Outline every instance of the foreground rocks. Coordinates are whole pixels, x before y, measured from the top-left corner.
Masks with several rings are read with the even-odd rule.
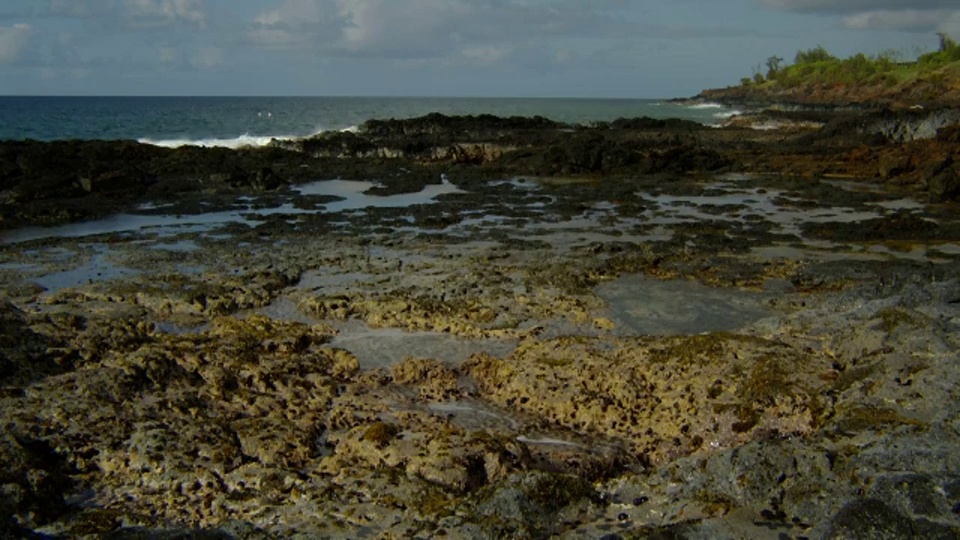
[[[160,538],[187,534],[215,538],[346,537],[599,537],[603,536],[754,537],[772,534],[835,538],[913,535],[950,537],[960,533],[960,461],[956,402],[960,277],[950,265],[765,262],[742,256],[648,254],[634,259],[630,271],[671,276],[685,268],[723,265],[740,276],[779,276],[796,285],[772,304],[777,313],[733,333],[663,336],[620,336],[588,284],[599,268],[627,267],[621,253],[596,262],[568,260],[564,272],[580,279],[502,307],[490,269],[511,269],[519,282],[541,275],[547,250],[496,250],[474,260],[486,262],[486,275],[472,278],[478,289],[456,287],[465,268],[463,259],[432,256],[419,268],[375,270],[350,243],[301,240],[260,263],[248,259],[248,275],[297,275],[335,256],[345,271],[372,271],[370,284],[342,302],[345,317],[364,315],[372,324],[424,329],[424,321],[444,321],[449,332],[490,337],[493,327],[472,315],[487,309],[525,321],[502,336],[520,339],[514,351],[501,357],[480,353],[459,364],[421,357],[397,358],[389,367],[361,369],[356,356],[334,345],[336,317],[307,324],[248,312],[290,292],[244,279],[244,287],[219,288],[217,308],[155,299],[162,287],[138,296],[125,292],[137,280],[97,284],[45,295],[40,302],[4,306],[4,356],[11,369],[2,389],[4,527],[10,536]],[[424,280],[427,266],[438,281],[451,283],[446,303],[402,309],[377,293],[409,280]],[[576,326],[560,335],[541,327],[558,314]],[[423,256],[435,249],[411,240],[402,248]],[[253,290],[263,290],[260,302],[241,300]]]
[[[166,229],[73,238],[41,238],[0,247],[0,425],[0,535],[15,538],[688,538],[880,538],[960,536],[960,368],[960,273],[956,264],[960,231],[954,207],[923,186],[928,166],[948,194],[956,139],[949,128],[932,140],[893,144],[839,127],[761,133],[742,129],[706,130],[684,124],[626,121],[566,132],[543,120],[425,118],[417,121],[372,123],[349,143],[421,137],[427,142],[390,157],[320,155],[333,137],[313,147],[240,151],[163,150],[127,143],[22,143],[19,152],[93,151],[110,169],[134,151],[136,171],[181,170],[133,190],[153,198],[169,187],[174,210],[221,208],[268,185],[190,184],[218,167],[209,158],[263,172],[264,162],[283,185],[321,170],[394,171],[382,181],[382,194],[418,190],[446,172],[460,189],[415,207],[260,216],[261,222],[206,231]],[[21,195],[6,223],[26,222],[29,209],[71,201],[92,214],[138,201],[135,195],[74,187],[49,200],[23,196],[28,168],[5,188]],[[462,136],[461,150],[496,139],[498,149],[536,139],[527,149],[473,154],[467,161],[434,152]],[[281,186],[245,203],[255,208],[313,208],[314,199],[294,197]],[[889,174],[839,187],[816,176],[875,168],[882,157]],[[708,171],[743,169],[792,174],[711,176]],[[418,338],[441,343],[434,355],[403,345]],[[75,156],[71,158],[49,185],[65,187]],[[500,183],[508,170],[550,173]],[[669,331],[638,325],[645,317],[664,321]],[[380,348],[381,358],[369,358],[355,340]],[[706,331],[681,329],[703,317]],[[668,294],[644,296],[654,282]],[[445,355],[463,344],[471,353]]]

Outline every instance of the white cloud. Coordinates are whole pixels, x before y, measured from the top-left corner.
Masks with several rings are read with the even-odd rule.
[[[553,61],[558,64],[563,64],[568,62],[572,59],[574,55],[570,50],[566,49],[559,49],[554,52]]]
[[[209,68],[223,63],[224,56],[206,48],[222,46],[212,28],[206,0],[49,0],[36,10],[36,36],[31,59],[36,65],[60,71],[119,68],[124,70],[179,67]]]
[[[946,14],[938,10],[925,11],[909,9],[900,11],[887,10],[869,11],[854,14],[844,17],[845,26],[852,29],[864,29],[879,28],[916,31],[917,30],[923,31],[935,28]]]
[[[94,16],[102,8],[98,4],[89,2],[84,0],[51,0],[48,10],[52,14],[66,17],[83,18]]]
[[[248,32],[248,38],[253,44],[270,48],[295,49],[333,43],[338,40],[345,23],[339,19],[337,14],[339,9],[335,0],[285,0],[278,8],[261,13],[255,20],[252,27]]]
[[[393,0],[340,0],[339,14],[347,23],[343,30],[343,43],[349,51],[387,56],[447,56],[450,51],[455,49],[463,39],[458,30],[469,26],[476,9],[461,1],[427,0],[408,0],[404,2]]]
[[[96,19],[101,21],[118,20],[124,24],[137,27],[164,26],[180,23],[201,27],[205,27],[207,23],[206,7],[203,0],[51,0],[48,11],[54,15],[73,18]]]
[[[873,29],[881,29],[928,33],[943,32],[953,36],[960,36],[960,10],[915,10],[910,9],[897,11],[887,10],[870,11],[858,13],[844,17],[844,25],[849,28],[866,30]]]
[[[263,13],[255,19],[258,24],[267,26],[280,24],[284,25],[293,24],[315,24],[328,18],[329,14],[337,10],[336,2],[329,0],[286,0],[278,8]]]
[[[649,33],[638,31],[636,24],[631,25],[616,16],[624,7],[620,0],[593,0],[589,3],[572,0],[554,0],[548,4],[527,0],[285,0],[255,17],[247,33],[248,42],[258,46],[280,49],[306,49],[327,57],[362,57],[409,61],[437,60],[447,64],[459,61],[470,63],[492,63],[505,60],[513,50],[524,48],[549,49],[550,53],[559,46],[556,41],[569,38],[632,39]]]
[[[176,48],[172,47],[162,47],[157,50],[158,55],[158,59],[161,64],[171,65],[178,63],[179,56],[179,52]]]
[[[202,27],[206,25],[206,17],[204,7],[200,0],[124,0],[123,3],[128,15],[131,19],[151,23],[167,24],[177,22],[183,22]]]
[[[198,69],[211,69],[221,65],[224,61],[224,53],[223,49],[212,47],[210,48],[205,48],[197,51],[191,60],[191,65]]]
[[[19,60],[26,49],[33,33],[33,29],[31,25],[22,23],[7,27],[0,27],[0,64],[10,64]]]
[[[956,0],[761,0],[764,5],[771,8],[788,11],[829,16],[843,16],[842,20],[845,27],[860,30],[881,29],[914,32],[945,32],[956,37],[960,32],[960,12]]]
[[[504,45],[488,45],[490,46],[469,47],[465,48],[461,51],[461,55],[467,60],[476,64],[492,64],[497,63],[507,58],[513,51],[512,47]]]
[[[952,12],[949,16],[945,17],[938,22],[937,29],[939,32],[943,32],[950,36],[956,40],[960,41],[960,10]]]
[[[886,11],[947,9],[956,7],[956,0],[761,0],[763,4],[769,7],[788,11],[829,14],[853,14],[872,11]]]

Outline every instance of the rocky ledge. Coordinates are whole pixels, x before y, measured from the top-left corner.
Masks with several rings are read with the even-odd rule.
[[[250,221],[217,228],[162,228],[41,236],[0,245],[0,536],[16,538],[850,538],[957,537],[960,533],[960,269],[960,216],[956,214],[957,129],[942,126],[933,137],[896,142],[874,127],[877,115],[824,117],[821,126],[762,131],[637,119],[579,128],[535,120],[430,117],[404,122],[370,122],[358,132],[249,150],[161,149],[125,142],[4,143],[4,226],[39,222],[42,208],[72,208],[59,221],[119,210],[199,215],[244,202]],[[314,197],[291,190],[307,179],[342,177],[380,181],[368,198],[428,192],[443,173],[454,188],[410,206],[331,211],[336,196]]]
[[[30,224],[48,225],[90,219],[133,208],[144,202],[180,204],[186,212],[198,196],[253,194],[282,191],[304,181],[328,178],[377,178],[379,194],[416,191],[425,183],[438,182],[441,173],[457,176],[463,183],[521,176],[634,177],[641,175],[698,175],[725,172],[785,174],[808,177],[856,178],[880,184],[896,184],[927,193],[935,201],[954,200],[960,193],[960,181],[955,163],[960,162],[956,109],[922,111],[822,112],[778,112],[744,124],[777,129],[750,129],[736,124],[721,129],[680,120],[630,119],[572,127],[540,118],[451,117],[435,114],[408,120],[368,121],[356,133],[334,132],[299,141],[276,141],[269,147],[237,150],[190,147],[168,149],[127,141],[0,142],[0,230]]]

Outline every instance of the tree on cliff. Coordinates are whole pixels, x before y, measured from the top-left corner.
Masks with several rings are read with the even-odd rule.
[[[775,55],[770,57],[766,60],[767,72],[767,79],[774,79],[779,72],[782,66],[784,59],[781,57]]]
[[[762,66],[758,65],[751,80],[747,78],[741,79],[741,86],[756,85],[776,86],[782,88],[795,88],[809,84],[846,87],[859,86],[870,86],[891,88],[905,84],[913,84],[917,81],[943,86],[943,81],[948,77],[955,81],[960,71],[945,72],[944,68],[960,61],[960,45],[945,33],[938,33],[941,50],[920,55],[915,62],[898,62],[898,53],[886,52],[871,56],[861,53],[842,59],[831,54],[823,46],[797,51],[793,65],[785,65],[781,56],[771,56],[765,61],[766,73],[762,72]]]
[[[955,40],[954,40],[944,32],[938,32],[937,35],[939,39],[939,52],[945,52],[949,51],[958,47],[958,45]]]
[[[821,44],[816,47],[808,50],[801,50],[796,53],[794,64],[799,65],[806,64],[810,64],[818,62],[825,62],[838,60],[837,58],[828,52]]]

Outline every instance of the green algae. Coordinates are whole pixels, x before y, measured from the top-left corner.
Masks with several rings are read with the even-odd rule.
[[[685,337],[676,342],[670,343],[664,348],[651,350],[651,361],[657,363],[676,361],[682,364],[706,364],[715,361],[726,353],[725,345],[728,335],[721,333],[710,333]]]
[[[579,503],[598,505],[603,504],[600,494],[591,483],[575,475],[553,472],[537,471],[513,476],[504,482],[489,485],[476,492],[473,501],[481,512],[476,523],[496,537],[548,537],[548,531],[558,527],[555,518],[557,514],[572,505]],[[511,532],[506,536],[500,536],[507,531]],[[521,536],[516,536],[516,532],[522,532]]]
[[[694,494],[693,499],[702,504],[704,513],[711,516],[716,517],[725,515],[738,506],[736,502],[729,497],[723,494],[708,490],[702,489]]]
[[[791,396],[795,393],[790,375],[793,362],[772,354],[766,354],[756,361],[749,375],[743,385],[739,388],[738,396],[744,404],[764,406],[771,406],[775,404],[778,398]]]
[[[372,442],[380,448],[385,447],[400,431],[398,427],[394,425],[382,422],[378,422],[367,428],[362,437],[364,441]]]
[[[891,408],[875,406],[854,406],[839,413],[833,420],[833,424],[839,432],[852,433],[868,430],[880,430],[885,428],[908,427],[921,428],[927,426],[924,422],[904,416],[897,411]]]
[[[930,321],[919,314],[896,307],[888,307],[877,312],[876,316],[879,320],[879,328],[888,335],[901,326],[921,327]]]
[[[566,474],[545,474],[537,477],[535,482],[527,488],[526,493],[530,500],[536,504],[550,511],[556,511],[578,500],[585,499],[595,502],[600,502],[599,494],[592,484],[577,476]]]
[[[104,509],[88,509],[83,512],[74,518],[70,524],[70,533],[77,536],[90,535],[97,535],[111,532],[121,527],[126,517],[126,513],[120,510]]]
[[[573,364],[573,359],[569,358],[541,357],[536,359],[536,362],[550,367],[562,367],[567,366]]]
[[[683,365],[706,365],[715,363],[727,356],[738,346],[743,344],[768,345],[774,345],[775,343],[761,338],[726,332],[712,332],[682,337],[669,341],[665,347],[652,349],[650,355],[651,362],[660,363],[675,361]]]
[[[858,382],[868,379],[871,376],[878,370],[877,364],[869,364],[871,365],[859,366],[845,369],[832,384],[833,389],[841,392],[848,389]]]
[[[454,497],[437,487],[430,485],[426,485],[422,490],[415,495],[415,505],[421,515],[426,516],[430,516],[434,518],[452,514],[457,503],[458,499]]]

